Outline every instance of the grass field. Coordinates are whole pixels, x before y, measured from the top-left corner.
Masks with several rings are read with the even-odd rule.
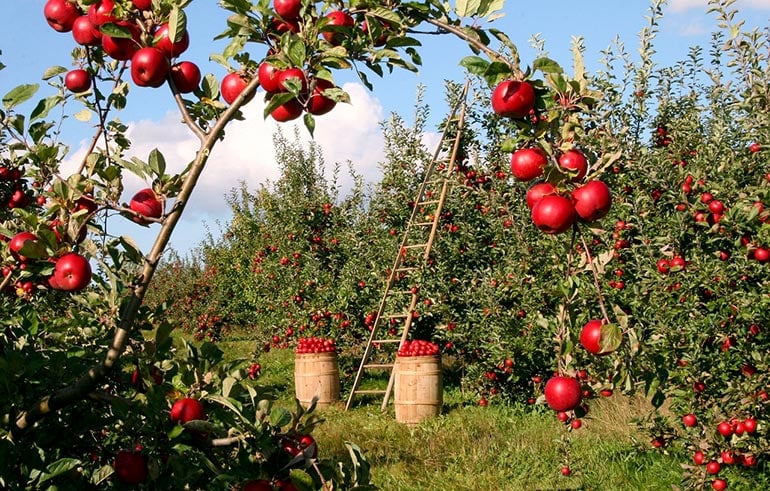
[[[473,394],[463,394],[457,387],[445,387],[443,414],[411,428],[395,421],[393,405],[384,413],[380,410],[380,400],[357,400],[354,408],[346,412],[343,404],[320,411],[325,421],[314,431],[319,447],[319,458],[343,461],[349,459],[344,442],[352,441],[361,447],[372,468],[372,482],[383,490],[426,491],[477,490],[667,490],[679,484],[682,478],[681,462],[686,458],[654,449],[649,444],[649,438],[637,432],[631,420],[646,413],[645,401],[625,398],[617,395],[592,401],[590,411],[579,430],[568,432],[551,411],[492,404],[487,407],[478,407],[472,400]],[[294,405],[293,354],[290,350],[274,350],[259,357],[263,368],[260,383],[273,387],[279,398],[278,404],[290,408]],[[252,348],[244,341],[225,341],[219,345],[231,356],[244,355]],[[567,478],[559,472],[567,462],[573,473]]]

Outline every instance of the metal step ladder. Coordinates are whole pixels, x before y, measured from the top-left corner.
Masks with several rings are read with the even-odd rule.
[[[382,410],[386,410],[394,386],[396,348],[400,347],[409,337],[409,331],[417,314],[415,309],[420,296],[420,287],[412,278],[429,261],[431,249],[436,238],[443,209],[461,144],[463,126],[465,118],[466,98],[469,84],[466,83],[461,94],[448,117],[440,140],[420,186],[395,259],[373,322],[369,338],[344,409],[349,410],[357,395],[383,395]],[[366,372],[371,370],[390,371],[390,378],[386,390],[361,390],[360,386]],[[388,362],[370,362],[374,350],[391,346]],[[412,287],[404,288],[405,284]]]

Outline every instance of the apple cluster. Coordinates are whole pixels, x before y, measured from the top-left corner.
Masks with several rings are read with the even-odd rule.
[[[172,32],[168,23],[156,24],[151,14],[152,0],[131,0],[132,9],[124,8],[123,4],[118,5],[114,0],[98,0],[90,5],[87,11],[82,11],[77,3],[66,0],[47,0],[44,9],[44,15],[49,25],[58,32],[71,33],[75,42],[79,45],[102,50],[105,55],[115,60],[130,62],[130,71],[133,82],[139,87],[161,87],[169,78],[180,93],[193,92],[199,85],[202,73],[195,63],[187,61],[174,62],[189,46],[190,38],[186,30],[180,33]],[[66,88],[75,93],[87,92],[92,86],[92,73],[82,67],[67,72],[64,80]]]
[[[336,347],[334,339],[319,337],[304,337],[298,339],[297,345],[294,352],[298,354],[317,353],[329,353],[336,352]]]
[[[22,170],[16,167],[5,165],[0,165],[0,209],[5,206],[7,209],[26,208],[33,202],[31,192],[28,188],[27,180],[24,178]]]
[[[558,234],[570,229],[577,220],[591,222],[601,219],[609,212],[612,202],[610,191],[605,183],[596,179],[583,182],[588,172],[588,161],[584,153],[578,148],[571,148],[560,153],[556,159],[556,165],[552,165],[551,159],[543,148],[536,146],[527,146],[512,153],[510,165],[512,175],[519,181],[527,182],[546,177],[530,187],[526,195],[527,204],[530,209],[533,222],[542,231],[549,234]],[[530,118],[535,117],[536,92],[530,82],[509,79],[501,82],[493,90],[491,101],[493,111],[500,116],[516,119]]]
[[[397,355],[401,357],[428,356],[437,356],[439,353],[439,346],[435,343],[425,340],[414,339],[416,340],[407,340],[399,347]]]

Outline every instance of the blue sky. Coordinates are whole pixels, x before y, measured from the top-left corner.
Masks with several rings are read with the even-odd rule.
[[[436,121],[443,115],[443,79],[463,80],[463,71],[456,63],[471,51],[460,42],[446,36],[421,36],[423,64],[420,74],[400,71],[381,79],[372,74],[374,93],[366,92],[352,72],[338,72],[334,77],[351,93],[352,105],[340,107],[317,120],[316,140],[322,147],[328,164],[352,161],[357,172],[375,181],[382,147],[378,123],[393,111],[410,119],[418,83],[426,86],[425,102],[429,104]],[[506,16],[491,24],[509,35],[520,49],[523,64],[530,62],[534,53],[527,42],[535,33],[544,39],[550,56],[566,67],[571,66],[570,41],[573,36],[585,37],[587,68],[593,72],[599,67],[600,52],[619,37],[636,60],[639,32],[645,25],[650,3],[644,0],[585,0],[579,3],[560,0],[542,0],[526,3],[508,0],[505,9]],[[172,247],[183,252],[197,244],[207,228],[217,232],[216,220],[227,220],[228,214],[223,196],[242,179],[253,189],[266,180],[278,178],[271,141],[277,125],[261,120],[262,102],[259,96],[245,108],[246,121],[231,126],[226,142],[215,150],[181,225],[172,239]],[[36,82],[48,66],[55,65],[71,66],[70,53],[75,44],[70,35],[55,32],[45,22],[42,13],[45,0],[4,0],[2,10],[6,23],[0,33],[1,61],[8,67],[0,73],[0,96],[18,84]],[[181,169],[193,155],[195,141],[180,123],[167,89],[132,88],[132,97],[128,107],[119,117],[130,126],[136,154],[145,158],[152,148],[161,148],[171,168]],[[707,0],[670,0],[656,46],[656,61],[664,66],[685,57],[689,47],[697,44],[708,45],[710,33],[716,29],[716,19],[706,14]],[[226,13],[217,8],[215,0],[195,0],[187,10],[191,47],[181,58],[197,62],[204,71],[223,77],[224,68],[208,61],[209,54],[222,50],[222,42],[215,43],[210,39],[223,30]],[[767,27],[770,14],[770,0],[738,0],[740,16],[748,26]],[[128,222],[116,225],[115,232],[133,235],[143,248],[149,248],[156,229],[147,230]],[[76,161],[88,128],[70,119],[65,129],[72,139],[70,163]],[[125,198],[147,183],[129,179]]]

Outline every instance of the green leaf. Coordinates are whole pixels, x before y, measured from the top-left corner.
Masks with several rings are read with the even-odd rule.
[[[291,469],[289,476],[291,481],[299,491],[314,491],[316,488],[314,482],[312,478],[308,473],[303,470],[299,469]]]
[[[132,31],[125,27],[112,23],[107,23],[100,26],[100,30],[103,34],[113,38],[131,39],[133,35]]]
[[[532,65],[533,70],[539,70],[544,73],[548,74],[549,73],[559,74],[563,73],[562,67],[555,61],[546,57],[542,57],[535,60]]]
[[[68,69],[62,66],[54,66],[47,68],[42,77],[43,80],[48,80],[60,74],[64,73],[68,71]]]
[[[622,342],[623,334],[621,330],[617,325],[611,324],[601,325],[600,345],[602,354],[616,351]]]
[[[314,133],[315,127],[315,119],[312,114],[306,112],[303,117],[303,121],[311,136],[312,137]]]
[[[235,378],[227,376],[222,383],[222,395],[228,398],[232,390],[237,381]]]
[[[150,153],[148,159],[148,164],[151,170],[158,176],[164,175],[166,168],[166,162],[164,157],[160,151],[155,147]]]
[[[39,88],[39,84],[23,84],[12,89],[4,96],[2,101],[5,108],[8,110],[25,102],[35,95]]]
[[[277,427],[281,427],[285,426],[291,422],[291,413],[283,408],[273,408],[270,414],[270,421],[272,425]]]
[[[89,122],[94,113],[88,109],[84,109],[74,114],[75,119],[82,122]]]
[[[183,10],[175,7],[171,12],[169,16],[169,27],[168,32],[169,40],[173,43],[179,42],[183,37],[186,30],[187,20],[186,15]]]
[[[53,109],[55,107],[63,100],[61,96],[55,95],[40,100],[30,115],[30,122],[34,121],[38,119],[42,119],[46,117],[52,108]]]
[[[482,2],[479,0],[457,0],[456,3],[455,10],[456,14],[460,17],[468,17],[476,15]]]
[[[479,9],[478,10],[478,15],[481,17],[487,17],[489,21],[494,20],[494,18],[498,18],[504,16],[504,13],[497,13],[503,10],[504,6],[505,0],[481,0]]]
[[[136,263],[141,263],[143,259],[143,254],[138,246],[131,237],[127,236],[121,236],[119,239],[120,243],[123,247],[125,252],[129,259]]]
[[[476,75],[481,75],[485,73],[490,64],[490,62],[484,58],[477,56],[467,56],[459,61],[459,65],[465,68],[470,73]]]
[[[41,484],[49,480],[64,474],[81,465],[81,461],[73,458],[62,458],[48,465],[46,472],[42,474],[38,482]]]

